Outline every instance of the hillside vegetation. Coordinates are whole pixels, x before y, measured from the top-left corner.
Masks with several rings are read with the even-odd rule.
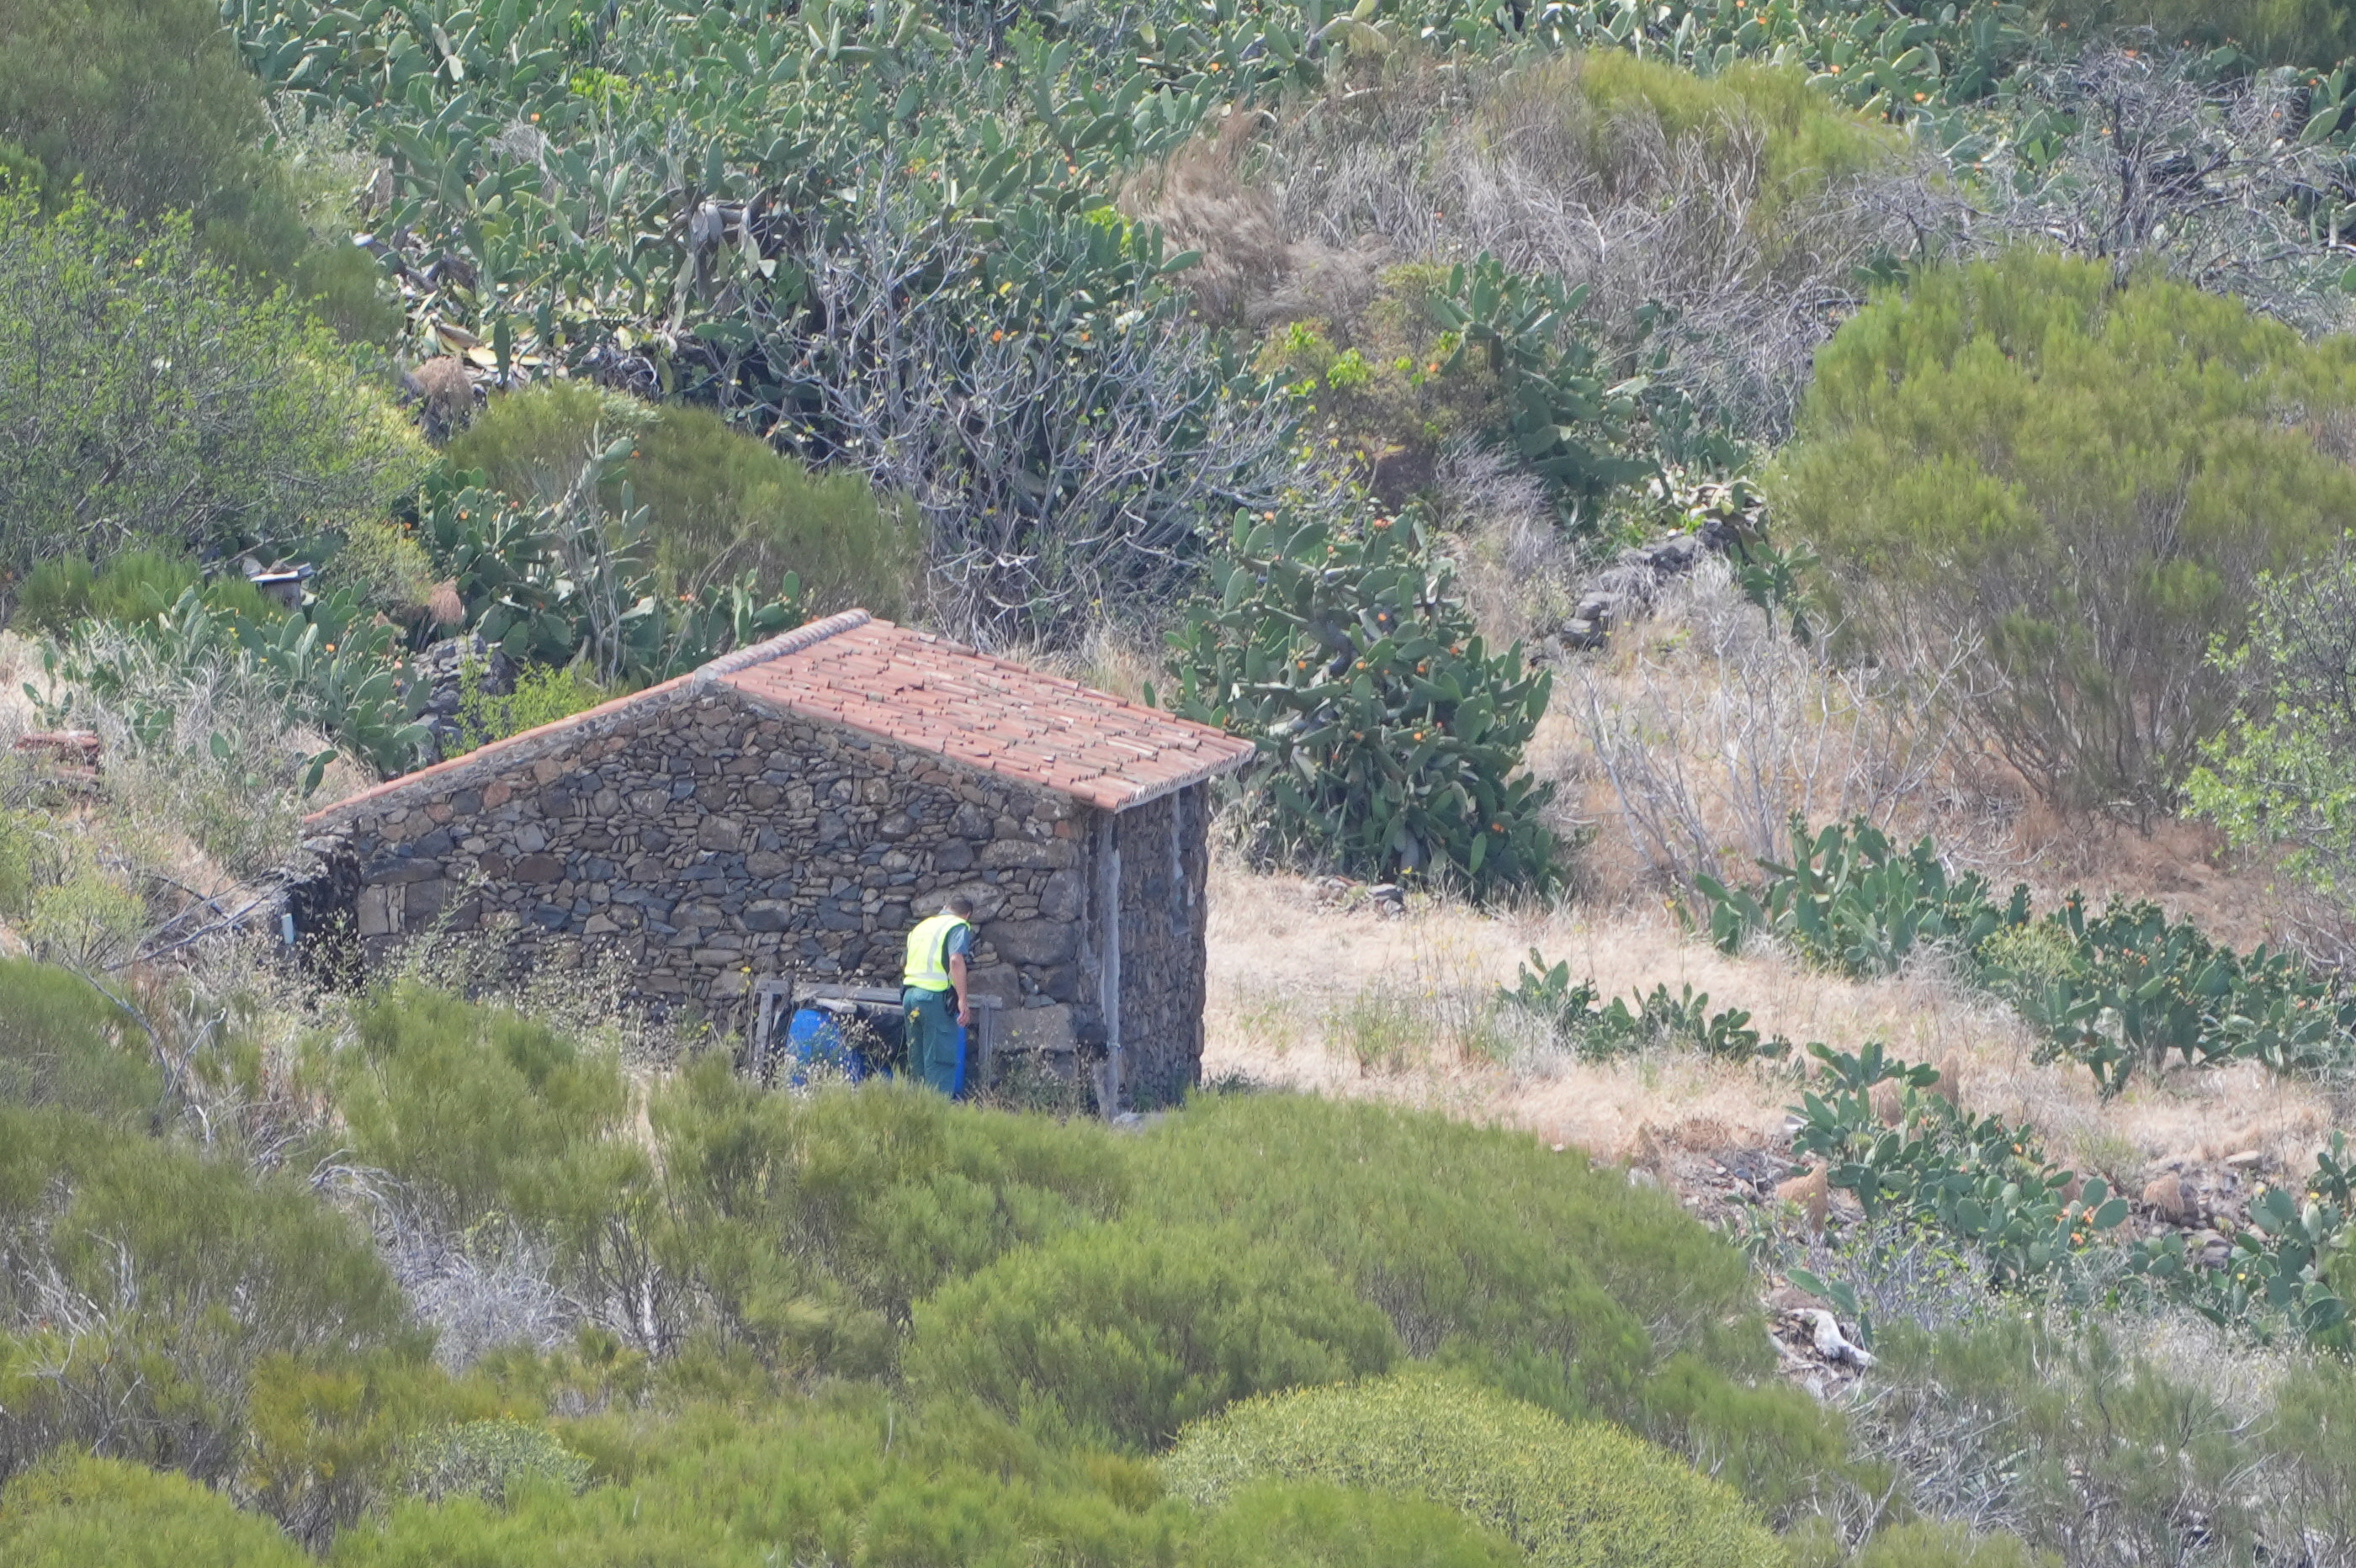
[[[2201,1565],[2356,1563],[2356,1168],[2354,807],[2356,22],[2338,0],[1581,1],[1148,0],[1132,7],[607,0],[0,0],[0,1560],[14,1563],[1408,1564]],[[959,1106],[888,1083],[757,1089],[731,1072],[738,1019],[630,1015],[587,973],[509,983],[489,936],[444,932],[355,991],[322,987],[272,946],[314,805],[651,684],[852,604],[1068,673],[1257,742],[1218,804],[1208,1090],[1151,1125],[1103,1125],[1074,1085],[1033,1073]]]

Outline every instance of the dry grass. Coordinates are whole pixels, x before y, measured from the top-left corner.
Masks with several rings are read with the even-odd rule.
[[[1383,918],[1366,901],[1337,902],[1314,882],[1218,865],[1212,880],[1205,1077],[1411,1103],[1515,1127],[1615,1160],[1637,1157],[1648,1135],[1736,1143],[1774,1139],[1800,1087],[1794,1063],[1730,1065],[1673,1051],[1601,1063],[1534,1059],[1509,1022],[1483,1016],[1494,987],[1510,984],[1530,946],[1594,979],[1607,997],[1665,985],[1708,993],[1713,1008],[1747,1008],[1762,1031],[1852,1050],[1874,1039],[1908,1059],[1944,1063],[1959,1078],[1965,1104],[2037,1126],[2060,1158],[2132,1182],[2169,1158],[2211,1161],[2251,1148],[2299,1170],[2335,1122],[2335,1108],[2323,1090],[2244,1067],[2141,1080],[2120,1100],[2104,1104],[2083,1068],[2034,1061],[2030,1040],[2007,1008],[1962,992],[1933,965],[1884,983],[1849,983],[1769,953],[1731,957],[1687,938],[1662,908],[1483,910],[1422,900],[1403,917]]]

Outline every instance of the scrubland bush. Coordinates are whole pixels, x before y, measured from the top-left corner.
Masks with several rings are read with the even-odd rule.
[[[1190,1547],[1188,1561],[1204,1568],[1510,1568],[1529,1559],[1511,1539],[1435,1500],[1343,1488],[1318,1481],[1275,1481],[1246,1488],[1217,1512]]]
[[[455,742],[444,747],[445,758],[590,709],[624,693],[608,689],[574,667],[529,666],[518,674],[512,691],[496,695],[483,689],[481,667],[469,662],[460,667],[460,699]]]
[[[2068,1563],[2183,1562],[2194,1520],[2214,1561],[2241,1561],[2261,1534],[2265,1499],[2247,1413],[2169,1372],[2120,1340],[2116,1324],[2046,1322],[2007,1317],[1935,1334],[1898,1324],[1876,1339],[1882,1376],[1856,1423],[1863,1450],[1901,1462],[1899,1475],[1915,1508],[2014,1533],[2037,1552],[2059,1553]]]
[[[1748,1384],[1764,1367],[1742,1259],[1665,1198],[1526,1137],[1465,1126],[1440,1116],[1287,1096],[1237,1096],[1199,1101],[1138,1151],[1138,1190],[1127,1211],[1131,1221],[1234,1225],[1297,1258],[1325,1263],[1387,1316],[1408,1354],[1455,1367],[1567,1416],[1609,1415],[1685,1447],[1767,1506],[1782,1509],[1814,1492],[1840,1451],[1837,1427],[1794,1391]]]
[[[1132,1223],[1093,1228],[1001,1259],[978,1274],[953,1283],[917,1307],[905,1370],[913,1386],[930,1394],[975,1395],[1010,1418],[1034,1416],[1129,1450],[1166,1446],[1180,1427],[1253,1393],[1338,1381],[1387,1370],[1398,1347],[1388,1321],[1323,1265],[1252,1241],[1248,1232]]]
[[[492,485],[519,499],[560,500],[571,490],[594,443],[601,449],[624,434],[636,439],[630,457],[602,480],[608,506],[618,506],[626,484],[636,504],[648,507],[658,569],[673,594],[750,572],[758,590],[775,593],[789,573],[798,578],[814,613],[860,605],[887,618],[904,618],[915,599],[924,542],[918,521],[905,506],[884,500],[857,475],[815,473],[705,409],[643,404],[582,382],[555,382],[498,397],[448,449],[454,467],[485,471]]]
[[[121,1122],[155,1112],[162,1101],[162,1079],[126,1013],[79,976],[65,970],[24,960],[0,958],[0,1104],[28,1107],[54,1107]]]
[[[284,300],[252,302],[217,264],[199,256],[184,219],[166,218],[138,229],[80,198],[46,218],[27,196],[0,196],[0,567],[20,575],[39,560],[70,552],[97,560],[142,543],[182,549],[273,541],[283,547],[320,529],[374,516],[423,470],[425,451],[386,397],[352,371],[329,336]]]
[[[506,1009],[473,1005],[415,985],[404,985],[362,1008],[356,1017],[356,1040],[332,1065],[354,1159],[389,1173],[402,1185],[407,1199],[446,1222],[463,1226],[495,1211],[538,1221],[567,1208],[598,1144],[619,1127],[627,1100],[618,1064],[541,1022]]]
[[[492,1415],[505,1403],[487,1386],[455,1382],[409,1344],[365,1354],[310,1360],[273,1354],[255,1368],[247,1412],[248,1445],[235,1480],[240,1492],[305,1545],[323,1549],[337,1532],[412,1485],[417,1461],[447,1462],[453,1487],[498,1478],[498,1455],[540,1453],[524,1440],[480,1445],[482,1463],[466,1469],[467,1444],[436,1445],[447,1435],[487,1425],[502,1431],[522,1424]],[[542,1434],[542,1447],[562,1451]]]
[[[2147,814],[2167,805],[2232,701],[2229,683],[2205,662],[2211,639],[2238,640],[2257,578],[2324,549],[2356,503],[2356,475],[2319,445],[2313,428],[2356,400],[2349,357],[2335,345],[2304,346],[2288,328],[2179,284],[2145,277],[2120,286],[2104,265],[2022,251],[1986,263],[1925,272],[1852,319],[1822,354],[1799,435],[1771,486],[1782,524],[1816,545],[1837,581],[1858,645],[1896,669],[1941,670],[1963,652],[1972,694],[1958,713],[2054,801]]]
[[[312,1560],[269,1519],[241,1509],[229,1495],[173,1472],[160,1472],[116,1459],[62,1452],[0,1488],[0,1557],[16,1568],[80,1568],[102,1563],[124,1568],[305,1568]]]
[[[297,1180],[256,1178],[235,1162],[111,1129],[103,1123],[68,1113],[0,1110],[0,1473],[14,1472],[60,1443],[224,1479],[240,1462],[247,1437],[247,1402],[256,1365],[273,1354],[321,1359],[416,1343],[400,1292],[361,1234]]]
[[[369,256],[350,244],[340,212],[327,219],[327,236],[313,236],[304,218],[305,182],[264,144],[269,130],[262,90],[243,63],[216,9],[199,0],[95,0],[59,6],[13,1],[0,7],[0,32],[12,46],[0,64],[0,145],[51,208],[67,203],[79,181],[144,224],[186,211],[209,252],[245,275],[256,293],[284,283],[346,334],[381,339],[399,320],[379,299],[380,276]]]
[[[879,1082],[848,1092],[803,1097],[762,1093],[715,1060],[695,1064],[649,1106],[669,1192],[674,1268],[694,1280],[723,1331],[764,1348],[787,1363],[861,1374],[889,1367],[914,1302],[1009,1253],[1110,1217],[1130,1189],[1125,1162],[1099,1127],[977,1111],[906,1086]]]
[[[1692,1346],[1742,1368],[1753,1360],[1748,1339],[1719,1325],[1748,1303],[1741,1260],[1664,1198],[1527,1138],[1462,1125],[1439,1116],[1305,1098],[1254,1095],[1211,1098],[1191,1106],[1138,1153],[1139,1186],[1127,1211],[1135,1220],[1233,1224],[1301,1258],[1325,1261],[1387,1314],[1409,1354],[1489,1364],[1510,1391],[1570,1414],[1628,1409],[1655,1357]]]
[[[2320,65],[2356,53],[2356,16],[2341,0],[2041,0],[2030,9],[2041,18],[2084,35],[2107,36],[2126,46],[2161,47],[2179,42],[2210,50],[2227,44],[2267,64]]]
[[[1678,1459],[1607,1424],[1570,1423],[1519,1401],[1449,1378],[1419,1371],[1360,1384],[1257,1398],[1187,1432],[1162,1467],[1174,1493],[1215,1508],[1256,1481],[1312,1478],[1442,1502],[1515,1541],[1538,1563],[1619,1568],[1633,1563],[1740,1568],[1782,1563],[1780,1546],[1730,1489],[1698,1476]]]
[[[2015,1537],[1976,1535],[1962,1527],[1924,1520],[1895,1525],[1878,1532],[1852,1559],[1852,1568],[2035,1568],[2059,1561],[2048,1555],[2033,1553]]]
[[[455,1562],[621,1563],[659,1562],[748,1568],[773,1562],[840,1562],[900,1568],[954,1563],[1011,1568],[1043,1561],[1143,1567],[1173,1562],[1185,1520],[1139,1466],[1107,1456],[1051,1450],[1010,1426],[977,1415],[908,1411],[874,1389],[838,1388],[816,1398],[789,1393],[766,1400],[758,1415],[709,1404],[683,1409],[669,1419],[613,1415],[574,1424],[567,1433],[595,1456],[603,1484],[573,1497],[563,1487],[528,1486],[501,1510],[467,1499],[434,1506],[415,1500],[341,1538],[331,1559],[340,1568],[421,1568]]]
[[[2250,640],[2239,650],[2219,650],[2219,662],[2238,686],[2245,700],[2206,749],[2207,765],[2192,772],[2186,791],[2193,809],[2219,823],[2237,845],[2283,845],[2287,868],[2343,907],[2356,902],[2356,549],[2345,537],[2331,559],[2261,579],[2251,612]]]
[[[1922,237],[1906,225],[1912,164],[1888,129],[1854,117],[1792,70],[1745,63],[1697,74],[1607,48],[1467,69],[1398,52],[1385,63],[1379,90],[1337,80],[1312,112],[1287,118],[1251,161],[1232,157],[1215,179],[1201,169],[1148,208],[1180,244],[1203,247],[1215,264],[1227,241],[1272,257],[1245,309],[1258,320],[1322,319],[1344,347],[1355,340],[1366,277],[1387,263],[1494,255],[1508,268],[1589,288],[1588,315],[1615,347],[1646,337],[1668,357],[1660,374],[1746,440],[1772,439],[1788,431],[1811,352],[1830,330],[1825,303],[1855,299],[1857,270],[1884,253],[1908,253]],[[1256,192],[1241,177],[1248,169],[1266,183]]]
[[[127,622],[148,619],[170,610],[188,590],[198,589],[209,606],[263,621],[280,620],[283,612],[240,573],[230,572],[208,581],[201,569],[189,558],[158,550],[129,549],[107,559],[102,571],[77,554],[45,560],[27,575],[19,592],[14,624],[17,629],[58,638],[70,632],[75,623],[86,619]]]
[[[751,571],[759,586],[774,591],[788,571],[798,577],[810,613],[819,615],[858,605],[885,618],[904,619],[918,601],[925,539],[916,511],[902,502],[880,498],[865,479],[856,473],[816,473],[705,410],[668,405],[659,411],[626,475],[639,501],[651,507],[659,539],[658,560],[671,581],[686,585]]]
[[[407,1445],[403,1485],[412,1494],[436,1502],[457,1497],[472,1497],[495,1505],[508,1503],[514,1490],[532,1485],[550,1485],[578,1494],[590,1480],[590,1462],[567,1449],[543,1427],[510,1419],[494,1419],[449,1424],[419,1435]]]

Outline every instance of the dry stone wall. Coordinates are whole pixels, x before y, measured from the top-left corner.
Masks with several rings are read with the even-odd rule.
[[[336,904],[345,897],[363,965],[380,965],[403,944],[431,932],[494,933],[515,965],[597,970],[623,994],[665,1013],[691,1008],[736,1025],[752,978],[779,973],[896,985],[908,927],[955,891],[973,898],[980,934],[976,990],[1005,1000],[1012,1045],[1071,1048],[1104,1040],[1095,975],[1081,972],[1079,926],[1087,910],[1096,814],[1058,793],[1033,790],[856,733],[765,709],[725,686],[682,681],[598,712],[573,727],[473,755],[329,816]]]
[[[1118,818],[1120,878],[1120,992],[1125,1100],[1141,1108],[1174,1103],[1200,1080],[1206,957],[1207,795],[1197,785],[1134,807]]]

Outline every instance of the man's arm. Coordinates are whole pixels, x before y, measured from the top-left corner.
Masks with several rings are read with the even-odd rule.
[[[950,955],[948,967],[958,1003],[958,1020],[961,1027],[969,1025],[971,1010],[968,996],[968,959],[963,954]]]

